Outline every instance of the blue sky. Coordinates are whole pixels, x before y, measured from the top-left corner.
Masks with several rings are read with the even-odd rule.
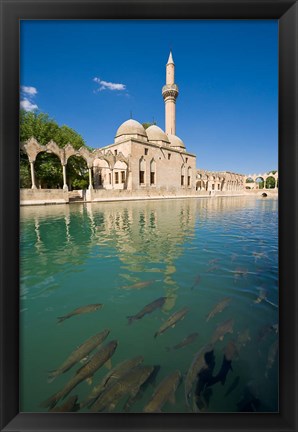
[[[224,170],[248,174],[264,172],[277,168],[278,158],[278,22],[274,20],[260,21],[238,21],[176,20],[168,21],[142,20],[38,21],[21,21],[21,66],[20,70],[21,104],[25,109],[45,112],[60,125],[66,124],[82,135],[87,145],[96,148],[112,144],[119,125],[131,117],[142,123],[154,120],[164,130],[164,103],[160,91],[165,82],[165,67],[171,47],[176,68],[175,80],[179,88],[179,95],[176,106],[176,133],[184,142],[188,151],[197,154],[197,167],[212,170]]]

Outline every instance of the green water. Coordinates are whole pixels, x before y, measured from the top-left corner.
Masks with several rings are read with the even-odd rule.
[[[184,379],[192,360],[201,347],[210,341],[217,325],[228,319],[234,319],[233,333],[228,333],[214,346],[215,362],[214,375],[219,371],[223,357],[223,349],[231,339],[237,342],[238,335],[248,329],[250,337],[245,346],[238,346],[238,356],[232,360],[233,371],[229,371],[224,385],[219,382],[209,388],[209,403],[206,412],[236,412],[252,406],[258,411],[278,412],[278,354],[268,364],[268,353],[279,335],[267,326],[278,323],[278,203],[276,199],[243,197],[193,199],[21,207],[20,244],[21,268],[20,295],[20,411],[29,412],[48,411],[39,405],[66,384],[82,364],[76,365],[51,383],[47,383],[48,371],[58,368],[73,350],[91,336],[107,328],[111,331],[105,342],[117,339],[118,346],[112,358],[112,367],[126,359],[139,355],[144,355],[144,364],[161,366],[154,382],[149,383],[130,411],[141,412],[164,377],[176,369],[181,372],[182,380],[176,392],[176,404],[166,402],[161,412],[187,412],[184,391]],[[80,403],[108,372],[104,365],[93,377],[93,386],[83,381],[69,395],[77,395]],[[137,313],[147,304],[162,296],[168,297],[164,306],[129,325],[126,317]],[[185,306],[190,308],[185,318],[156,338],[154,334],[169,316]],[[75,316],[58,325],[57,319],[78,307],[101,302],[104,307],[96,312]],[[225,297],[231,298],[229,305],[207,322],[206,317],[215,305]],[[168,351],[165,347],[172,347],[194,332],[200,333],[194,342],[182,348]],[[237,376],[239,383],[229,395],[224,395]],[[266,299],[256,303],[261,290],[266,290]],[[141,281],[149,281],[147,287],[131,288]],[[113,412],[121,412],[124,398]]]

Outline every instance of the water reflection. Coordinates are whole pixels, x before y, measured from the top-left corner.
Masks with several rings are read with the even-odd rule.
[[[98,331],[109,328],[112,339],[116,338],[119,342],[114,358],[117,365],[136,356],[143,356],[145,365],[159,366],[158,384],[178,370],[184,378],[199,351],[211,343],[216,345],[210,357],[206,373],[199,378],[190,371],[192,397],[187,401],[194,412],[197,396],[199,408],[212,412],[234,412],[240,410],[276,411],[278,398],[277,387],[278,278],[277,201],[242,197],[224,198],[80,204],[21,208],[21,301],[24,356],[22,360],[22,405],[24,411],[41,411],[40,402],[61,389],[73,377],[71,372],[60,377],[52,384],[47,386],[45,371],[55,369],[80,344]],[[80,307],[99,303],[104,305],[100,312],[73,318],[60,326],[56,325],[57,317],[66,315]],[[185,412],[186,402],[183,382],[177,389],[177,402],[175,406],[166,405],[165,412]],[[155,339],[154,334],[174,315],[186,307],[189,312]],[[152,397],[152,387],[148,385],[141,400],[134,403],[134,412],[141,412]],[[90,391],[83,382],[76,389],[79,403],[87,397]],[[128,317],[146,311],[131,327],[127,325]],[[38,348],[45,354],[36,359],[33,354]],[[175,347],[175,355],[169,354],[168,347]],[[97,376],[97,386],[103,374],[101,370]],[[233,361],[233,372],[229,367]]]

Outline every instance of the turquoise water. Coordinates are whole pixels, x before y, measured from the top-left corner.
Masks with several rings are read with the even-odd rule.
[[[233,333],[228,333],[214,344],[215,363],[213,376],[219,372],[223,357],[223,351],[229,341],[234,341],[238,352],[232,361],[232,369],[228,372],[225,384],[218,382],[208,388],[204,396],[209,402],[203,410],[210,412],[264,411],[278,412],[278,353],[269,356],[273,345],[278,338],[277,327],[271,326],[278,324],[278,203],[277,199],[244,197],[224,197],[175,200],[103,203],[21,207],[20,244],[21,270],[20,293],[20,410],[24,412],[41,412],[49,410],[40,406],[43,401],[61,389],[74,375],[81,362],[48,384],[48,372],[59,367],[73,350],[91,336],[107,328],[111,331],[105,343],[115,339],[119,342],[111,361],[113,367],[125,360],[141,354],[144,358],[144,364],[161,366],[154,380],[144,387],[143,393],[133,405],[130,412],[141,412],[164,377],[178,369],[183,377],[176,393],[176,403],[165,402],[161,412],[189,412],[185,400],[184,387],[185,377],[195,355],[205,344],[209,343],[217,326],[228,319],[234,319]],[[106,364],[95,373],[92,384],[83,381],[70,392],[81,402],[109,371]],[[176,325],[154,339],[154,334],[171,314],[187,306],[190,311]],[[129,325],[127,317],[138,313],[145,305],[162,296],[166,297],[164,305]],[[57,319],[79,307],[97,303],[104,304],[100,310],[71,317],[59,325]],[[225,297],[231,299],[226,308],[207,321],[206,316]],[[176,345],[193,332],[199,335],[192,343],[178,349],[166,350]],[[249,337],[245,344],[239,345],[239,338],[246,330]],[[122,412],[124,399],[115,408],[113,412]],[[224,395],[235,380],[237,384],[230,394]],[[86,407],[79,412],[89,412]]]

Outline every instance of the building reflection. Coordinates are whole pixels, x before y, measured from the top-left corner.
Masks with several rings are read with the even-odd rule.
[[[175,278],[176,269],[175,264],[184,251],[185,246],[189,248],[198,230],[210,219],[220,219],[223,212],[233,212],[237,209],[246,208],[255,207],[255,198],[241,196],[235,197],[151,201],[99,203],[47,206],[34,206],[20,207],[21,237],[34,246],[35,252],[30,254],[31,268],[33,264],[39,273],[43,271],[48,274],[47,266],[50,260],[53,273],[59,270],[66,263],[74,266],[74,271],[83,271],[83,265],[91,256],[101,261],[111,254],[120,262],[120,270],[118,275],[127,285],[136,283],[142,279],[145,273],[151,273],[153,278],[161,279],[167,293],[168,301],[164,307],[168,311],[175,303],[178,288]],[[262,207],[266,205],[266,199],[260,198]],[[21,251],[25,258],[29,260],[27,251]],[[47,253],[54,249],[56,253]]]

